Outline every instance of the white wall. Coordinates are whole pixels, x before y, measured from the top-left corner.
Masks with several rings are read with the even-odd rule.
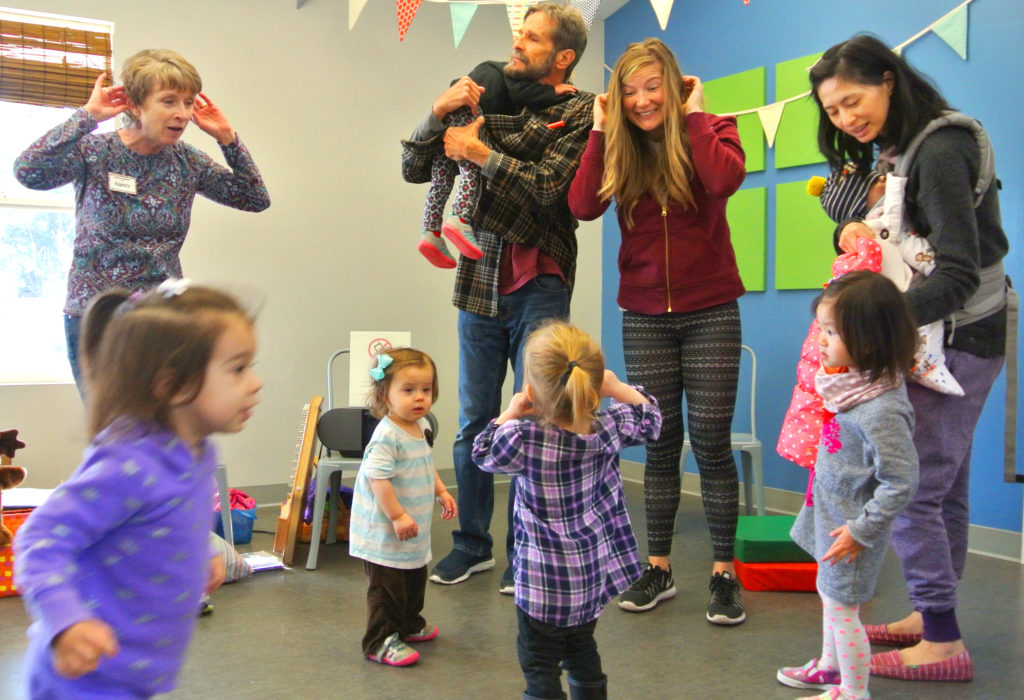
[[[118,0],[9,0],[25,9],[114,21],[115,63],[143,48],[172,47],[192,61],[203,77],[205,92],[221,107],[256,158],[272,197],[271,209],[255,215],[224,208],[198,196],[182,257],[185,274],[195,280],[257,291],[266,301],[260,316],[258,370],[266,378],[261,404],[243,433],[218,440],[234,486],[284,483],[290,473],[300,410],[312,394],[325,392],[324,364],[334,348],[347,347],[349,330],[411,330],[414,344],[435,357],[441,382],[438,414],[444,439],[434,456],[440,469],[451,468],[450,444],[456,424],[457,339],[456,313],[449,300],[454,272],[433,268],[415,250],[426,187],[401,181],[399,140],[409,134],[447,83],[483,60],[506,57],[512,40],[504,6],[481,5],[458,51],[453,48],[449,9],[445,4],[424,2],[403,42],[399,43],[394,2],[368,2],[353,31],[348,30],[347,1],[310,0],[298,11],[293,0],[181,0],[173,4]],[[49,488],[68,476],[78,463],[85,443],[83,411],[73,386],[65,385],[0,386],[0,428],[18,428],[27,446],[15,460],[30,471],[26,486]],[[572,305],[574,321],[600,338],[600,222],[581,225],[578,281]],[[573,77],[584,90],[602,91],[603,22],[595,22],[588,51]],[[219,157],[214,141],[192,125],[186,139]],[[338,392],[343,404],[348,388],[343,378]]]

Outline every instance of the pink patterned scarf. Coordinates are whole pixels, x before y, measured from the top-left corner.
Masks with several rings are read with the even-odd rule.
[[[818,395],[822,397],[825,408],[832,413],[841,413],[899,386],[902,382],[883,377],[872,382],[866,374],[854,369],[850,369],[844,372],[829,373],[821,366],[815,376],[815,387]]]

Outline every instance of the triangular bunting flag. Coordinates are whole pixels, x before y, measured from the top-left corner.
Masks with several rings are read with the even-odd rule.
[[[523,22],[525,13],[530,3],[508,2],[506,4],[507,13],[513,37],[517,37]]]
[[[931,27],[932,31],[956,51],[963,60],[967,60],[967,30],[968,26],[967,5],[964,4],[939,20]]]
[[[458,48],[471,21],[476,11],[478,5],[474,3],[449,3],[452,25],[454,41],[454,48]]]
[[[672,8],[674,0],[650,0],[652,6],[657,16],[660,26],[663,31],[666,29],[668,21]]]
[[[306,1],[307,0],[297,0],[296,5],[296,9],[301,9],[301,8]]]
[[[592,26],[598,8],[601,0],[570,0],[570,4],[581,12],[589,30]]]
[[[404,40],[404,36],[408,29],[422,1],[423,0],[396,0],[397,13],[400,41]]]
[[[349,0],[348,27],[351,30],[354,26],[367,2],[367,0]]]
[[[762,125],[765,135],[768,147],[773,147],[774,139],[778,129],[785,106],[785,102],[779,102],[765,106],[757,110],[757,113]]]

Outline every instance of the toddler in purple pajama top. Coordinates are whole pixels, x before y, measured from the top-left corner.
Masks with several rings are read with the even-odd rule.
[[[231,297],[214,289],[188,285],[186,280],[168,280],[146,295],[116,289],[98,295],[87,310],[83,330],[83,366],[89,386],[90,442],[81,465],[27,520],[15,539],[15,579],[33,621],[25,661],[26,696],[35,699],[84,697],[144,698],[173,690],[194,625],[201,595],[218,587],[226,574],[220,557],[210,549],[210,528],[217,457],[208,435],[241,430],[257,402],[262,380],[252,371],[255,343],[252,317]]]

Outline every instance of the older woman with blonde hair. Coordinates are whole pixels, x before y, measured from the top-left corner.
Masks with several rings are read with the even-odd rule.
[[[84,397],[78,358],[81,318],[90,299],[97,293],[117,287],[139,292],[154,288],[165,279],[182,277],[179,253],[189,228],[193,200],[197,193],[219,203],[246,211],[262,211],[270,205],[269,195],[255,163],[225,115],[202,91],[202,81],[196,69],[181,55],[168,49],[143,50],[126,59],[122,71],[122,85],[104,87],[105,73],[99,74],[87,103],[31,145],[15,160],[14,173],[21,184],[31,189],[49,190],[72,182],[76,193],[75,234],[64,313],[68,355],[75,381]],[[180,139],[190,121],[218,141],[228,167],[218,164],[204,152]],[[100,122],[122,114],[123,127],[113,132],[92,134]]]
[[[587,221],[601,216],[614,198],[621,232],[618,303],[623,310],[622,331],[628,383],[643,385],[657,399],[664,416],[661,437],[648,445],[644,480],[649,559],[640,578],[619,599],[621,609],[642,612],[677,594],[669,560],[681,485],[679,463],[684,433],[682,402],[686,397],[688,430],[701,478],[701,491],[714,552],[707,619],[714,624],[736,625],[746,618],[732,564],[738,509],[738,477],[730,439],[739,369],[741,326],[737,300],[745,291],[739,275],[725,214],[727,200],[745,178],[744,158],[734,118],[704,113],[702,83],[696,76],[683,76],[669,47],[655,38],[630,45],[614,66],[607,94],[595,98],[593,130],[568,197],[574,216]]]

